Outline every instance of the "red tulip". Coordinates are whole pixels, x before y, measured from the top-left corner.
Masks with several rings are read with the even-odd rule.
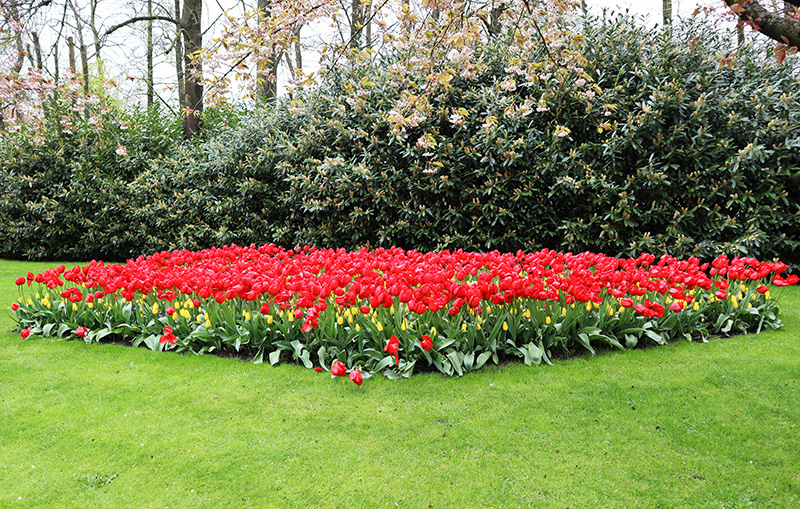
[[[394,355],[396,361],[396,365],[399,365],[399,356],[397,353],[399,346],[399,341],[397,337],[393,335],[390,338],[387,344],[383,350],[387,352]]]
[[[85,338],[86,334],[89,332],[87,328],[83,326],[82,326],[75,329],[74,334],[82,338]]]
[[[321,367],[316,367],[315,370],[317,372],[322,372],[325,370]]]
[[[26,279],[24,277],[20,277],[16,279],[15,282],[17,286],[20,286],[26,283]]]
[[[176,343],[177,338],[172,332],[172,328],[169,326],[163,326],[163,334],[160,339],[160,343],[163,344],[169,342],[171,345]]]
[[[724,290],[719,290],[714,293],[714,294],[717,299],[721,300],[725,300],[727,297],[727,292]]]
[[[433,344],[430,337],[431,336],[425,335],[422,336],[421,346],[424,350],[429,351],[433,348]]]
[[[360,386],[362,384],[363,378],[361,372],[358,370],[354,370],[352,371],[351,371],[349,376],[350,380],[354,382],[355,384]]]
[[[19,304],[17,302],[13,302],[15,303],[12,303],[11,308],[13,311],[17,311],[15,310],[19,309]]]
[[[634,307],[634,303],[631,299],[627,298],[620,299],[620,301],[621,307],[628,308],[632,308]]]
[[[758,286],[757,290],[759,294],[764,294],[769,291],[768,287],[762,284],[763,285]]]
[[[20,332],[21,337],[24,339],[28,338],[31,332],[32,328],[33,327],[27,327]]]
[[[669,309],[675,312],[679,312],[683,310],[685,304],[681,301],[674,301],[669,307]]]
[[[347,374],[347,370],[345,364],[340,361],[336,361],[331,368],[331,373],[333,376],[342,377]]]
[[[172,315],[177,312],[173,306],[168,306],[165,311],[167,315]]]

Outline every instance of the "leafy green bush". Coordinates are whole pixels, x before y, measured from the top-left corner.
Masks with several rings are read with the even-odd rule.
[[[118,259],[136,250],[139,239],[131,235],[126,197],[131,193],[127,183],[150,167],[152,158],[169,151],[178,137],[180,123],[156,110],[145,112],[94,107],[86,108],[86,115],[76,115],[71,105],[62,101],[52,101],[42,124],[34,127],[24,127],[18,132],[1,134],[0,143],[0,256],[33,259],[97,258]]]
[[[233,243],[244,245],[258,242],[271,237],[274,226],[281,218],[274,203],[277,190],[273,189],[276,178],[274,170],[278,156],[275,148],[279,145],[278,130],[273,125],[273,116],[255,113],[243,118],[234,117],[225,122],[219,122],[214,135],[197,144],[189,142],[177,145],[171,153],[156,160],[130,184],[131,193],[126,215],[137,230],[134,237],[139,241],[134,254],[178,248],[196,249]]]
[[[456,121],[443,114],[407,131],[407,138],[389,137],[388,108],[397,98],[389,75],[397,55],[386,56],[374,65],[343,69],[319,90],[301,97],[306,113],[295,117],[280,166],[291,191],[281,199],[295,229],[279,242],[325,246],[396,245],[426,249],[457,248],[515,250],[540,246],[573,251],[592,250],[631,256],[643,251],[710,258],[723,252],[797,261],[800,250],[792,233],[800,227],[797,187],[800,164],[799,82],[788,66],[777,66],[757,48],[743,48],[736,54],[726,53],[726,38],[699,24],[671,32],[639,27],[629,18],[619,17],[583,21],[586,76],[566,69],[507,90],[509,58],[501,46],[488,45],[483,58],[492,61],[486,73],[474,80],[454,79],[448,94],[433,99],[440,111],[461,112]],[[365,79],[374,84],[365,94],[351,94]],[[526,109],[533,97],[537,110]]]
[[[396,69],[413,55],[396,53],[377,56],[374,61],[340,66],[316,89],[302,91],[269,110],[208,112],[203,139],[180,143],[177,122],[163,115],[113,112],[100,130],[81,117],[73,135],[62,130],[55,114],[45,133],[24,132],[0,138],[0,226],[1,256],[35,258],[103,258],[117,260],[164,249],[272,242],[288,246],[305,245],[348,248],[390,246],[421,249],[534,250],[542,247],[625,256],[645,252],[710,259],[722,253],[781,259],[795,265],[800,259],[800,241],[793,234],[800,229],[800,82],[789,64],[779,66],[757,47],[729,48],[728,35],[700,24],[682,25],[669,32],[637,26],[633,20],[624,16],[576,20],[570,55],[578,48],[587,60],[562,63],[525,82],[514,71],[515,58],[503,36],[485,43],[478,57],[485,64],[475,76],[454,75],[442,93],[427,97],[424,84],[417,91],[430,105],[428,116],[396,136],[392,119],[399,95]],[[404,76],[410,82],[425,84],[427,70],[416,70]],[[546,62],[549,49],[540,44],[528,58]]]

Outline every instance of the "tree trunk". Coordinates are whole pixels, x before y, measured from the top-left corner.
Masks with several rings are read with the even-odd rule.
[[[67,39],[69,54],[69,67],[74,75],[76,72],[75,49],[74,37],[70,36]]]
[[[14,30],[14,34],[13,37],[17,53],[12,68],[12,75],[18,75],[24,64],[24,58],[25,54],[21,30]],[[9,11],[8,12],[10,19],[19,22],[20,18],[17,6],[17,2],[10,2],[8,7]]]
[[[766,9],[756,0],[745,2],[738,0],[725,0],[726,4],[735,12],[741,21],[754,27],[759,32],[782,44],[788,44],[789,46],[800,47],[800,23],[793,18],[784,16],[783,13],[777,14],[771,12]],[[796,6],[800,5],[800,0],[786,0],[786,3]]]
[[[59,65],[60,67],[58,48],[57,44],[53,46],[54,66],[54,72],[53,74],[55,83],[58,83],[60,76]]]
[[[372,48],[372,24],[371,20],[373,15],[373,11],[372,0],[366,0],[365,5],[365,46],[368,50]]]
[[[202,0],[184,0],[181,22],[185,46],[185,78],[183,132],[185,138],[189,139],[199,133],[201,127],[200,122],[200,115],[203,109],[202,63],[195,53],[202,49]]]
[[[490,14],[490,20],[488,28],[489,35],[493,38],[501,33],[502,29],[500,18],[505,9],[503,5],[492,7]]]
[[[664,26],[671,24],[672,18],[672,0],[662,0],[662,4],[663,22]]]
[[[275,103],[277,99],[277,83],[276,76],[278,64],[280,60],[280,55],[271,54],[269,59],[265,61],[259,61],[257,64],[256,87],[256,100],[262,102]],[[258,0],[258,20],[260,24],[271,15],[270,8],[271,0]],[[271,44],[267,42],[269,46],[270,52],[274,51]]]
[[[363,7],[360,0],[352,0],[351,4],[352,6],[350,38],[350,49],[361,49],[361,41],[364,22],[364,18]]]
[[[151,18],[147,23],[146,61],[147,71],[146,69],[147,75],[146,81],[147,87],[147,94],[146,98],[147,102],[147,108],[150,109],[154,103],[154,98],[153,85],[154,81],[153,72],[153,21]],[[152,16],[152,0],[147,0],[148,16]]]
[[[84,92],[87,96],[90,91],[89,81],[90,81],[88,61],[87,49],[85,45],[81,45],[80,47],[82,70],[82,75]]]
[[[32,32],[32,38],[34,45],[34,50],[36,57],[36,66],[41,72],[43,69],[43,65],[41,49],[40,41],[37,32]]]
[[[93,55],[98,66],[98,74],[103,77],[103,71],[101,55],[100,53],[102,45],[96,23],[96,18],[97,0],[90,0],[90,12],[89,25],[93,35],[95,55]]]
[[[302,26],[298,26],[295,30],[293,35],[295,40],[295,68],[302,71],[302,51],[300,43],[300,33]]]
[[[182,30],[180,25],[176,25],[175,55],[176,57],[176,71],[179,109],[183,111],[185,96],[185,88],[183,64],[184,54],[182,40]],[[174,9],[175,7],[175,18],[180,20],[180,0],[175,0]]]

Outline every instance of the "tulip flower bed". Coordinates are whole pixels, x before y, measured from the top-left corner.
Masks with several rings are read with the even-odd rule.
[[[12,307],[23,338],[31,334],[83,339],[87,343],[112,340],[177,352],[237,354],[273,364],[288,360],[338,376],[348,376],[357,384],[378,371],[389,377],[409,376],[415,368],[436,369],[447,375],[458,375],[515,357],[528,364],[548,363],[553,355],[595,352],[596,347],[632,348],[642,344],[663,344],[676,339],[705,340],[709,337],[781,327],[776,303],[767,285],[786,286],[798,283],[797,275],[785,276],[786,264],[761,262],[753,258],[718,258],[709,263],[643,254],[635,259],[619,259],[594,253],[571,254],[545,250],[533,253],[416,252],[396,248],[358,251],[303,249],[289,250],[267,244],[261,247],[228,246],[195,252],[187,251],[162,252],[119,265],[96,262],[67,269],[64,265],[16,279],[22,295]]]

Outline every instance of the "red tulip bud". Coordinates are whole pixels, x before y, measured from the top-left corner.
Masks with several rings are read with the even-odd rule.
[[[347,373],[346,366],[341,361],[337,361],[332,365],[331,370],[331,374],[338,377],[345,376]]]

